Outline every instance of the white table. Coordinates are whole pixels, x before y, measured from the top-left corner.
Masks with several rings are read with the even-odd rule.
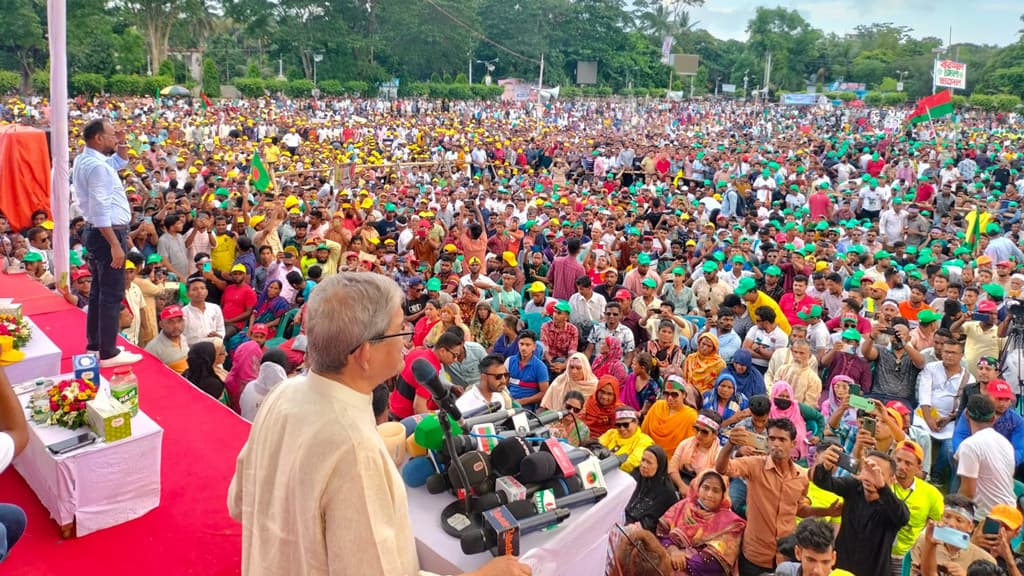
[[[534,576],[560,576],[568,574],[591,575],[604,574],[608,537],[615,523],[622,523],[626,505],[633,492],[635,482],[629,474],[616,470],[605,476],[609,495],[596,504],[571,509],[571,516],[554,530],[534,532],[522,537],[520,559],[531,566]],[[432,495],[424,488],[407,488],[409,507],[421,569],[440,574],[458,574],[476,570],[494,557],[488,552],[469,556],[462,554],[459,540],[448,535],[441,529],[440,516],[442,509],[455,499],[450,494]]]
[[[14,462],[14,466],[33,490],[58,524],[64,537],[81,536],[138,518],[160,505],[160,475],[163,429],[140,410],[132,420],[132,437],[108,444],[99,439],[94,444],[61,456],[54,456],[45,446],[70,438],[87,431],[89,427],[73,430],[47,425],[39,426],[29,421],[29,444]],[[109,389],[109,383],[103,378],[99,394],[105,394]],[[29,403],[31,393],[18,396],[24,407]]]
[[[5,367],[5,371],[9,381],[13,383],[17,383],[44,377],[52,377],[60,372],[60,367],[62,352],[34,322],[29,317],[29,323],[32,328],[32,336],[28,343],[20,350],[26,354],[25,359]]]

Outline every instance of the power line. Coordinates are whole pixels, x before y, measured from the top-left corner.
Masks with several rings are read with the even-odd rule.
[[[496,41],[492,40],[448,12],[440,6],[433,0],[424,0],[444,15],[466,29],[479,38],[495,47],[512,55],[532,63],[540,65],[540,61],[530,58],[500,44]]]

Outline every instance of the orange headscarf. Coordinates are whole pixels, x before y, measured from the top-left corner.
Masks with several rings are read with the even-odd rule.
[[[612,427],[615,421],[615,411],[618,404],[620,382],[612,375],[605,375],[599,379],[595,393],[586,400],[581,418],[590,430],[592,438],[597,438]],[[614,395],[612,402],[605,406],[600,405],[597,400],[598,393],[609,387]]]

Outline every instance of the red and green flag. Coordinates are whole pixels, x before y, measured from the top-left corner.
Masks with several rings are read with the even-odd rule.
[[[201,92],[201,102],[203,111],[210,109],[208,108],[212,106],[211,102],[205,93],[205,92]]]
[[[250,173],[250,178],[254,186],[258,191],[263,192],[267,190],[271,183],[270,176],[258,152],[254,152],[252,159]]]
[[[927,96],[919,100],[915,109],[908,118],[908,123],[911,125],[952,114],[954,110],[951,98],[951,92],[948,90],[944,90],[933,95]]]

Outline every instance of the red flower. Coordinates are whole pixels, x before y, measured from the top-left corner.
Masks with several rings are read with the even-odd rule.
[[[50,400],[50,408],[51,412],[55,412],[58,411],[59,407],[58,403],[54,400]]]

